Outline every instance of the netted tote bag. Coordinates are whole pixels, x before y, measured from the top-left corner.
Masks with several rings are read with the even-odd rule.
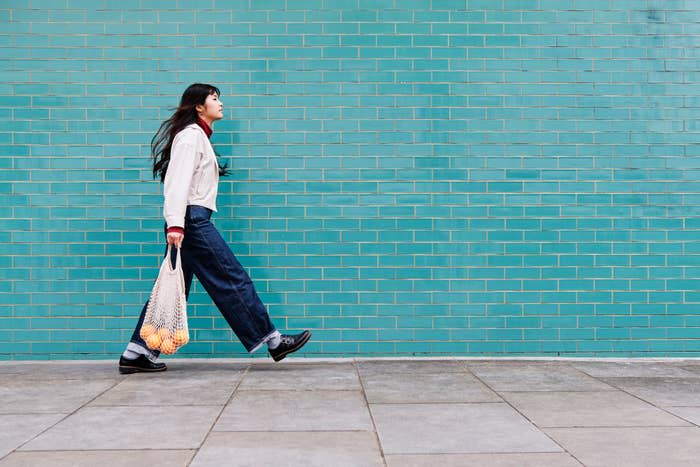
[[[140,334],[150,349],[159,350],[166,354],[173,354],[189,341],[189,337],[186,310],[186,301],[184,277],[181,262],[180,249],[176,247],[177,251],[175,267],[171,266],[171,244],[169,244],[157,278],[152,290]]]

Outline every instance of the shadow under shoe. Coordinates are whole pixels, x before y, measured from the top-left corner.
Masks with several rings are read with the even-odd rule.
[[[138,372],[153,372],[166,371],[167,367],[165,363],[153,362],[144,355],[139,355],[139,357],[135,359],[127,359],[122,355],[119,361],[119,372],[122,374],[130,374]]]
[[[274,349],[268,349],[269,354],[270,354],[275,362],[282,360],[287,355],[300,349],[311,337],[311,332],[307,330],[299,334],[293,335],[288,335],[282,334],[280,338],[280,344]]]

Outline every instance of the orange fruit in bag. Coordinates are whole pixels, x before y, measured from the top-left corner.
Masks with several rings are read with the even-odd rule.
[[[189,340],[188,332],[187,331],[183,329],[178,329],[175,334],[174,341],[175,345],[180,346],[182,346],[186,344]]]
[[[162,341],[166,341],[165,340],[170,338],[171,334],[171,332],[166,328],[159,328],[157,332]]]
[[[149,335],[145,340],[147,345],[150,349],[155,350],[159,349],[160,346],[162,341],[161,337],[156,333]]]
[[[164,340],[160,346],[160,349],[163,353],[168,354],[173,354],[177,351],[177,347],[173,341],[169,338],[168,338]]]
[[[148,323],[147,323],[142,326],[142,327],[140,331],[140,337],[144,339],[144,340],[156,332],[155,328],[152,324]]]

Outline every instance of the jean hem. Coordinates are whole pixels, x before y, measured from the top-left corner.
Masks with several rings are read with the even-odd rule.
[[[274,330],[264,337],[261,341],[248,351],[249,355],[255,352],[273,336],[277,331],[275,328]]]
[[[151,350],[137,342],[131,341],[127,344],[127,349],[146,356],[149,360],[154,361],[160,356],[156,354]]]

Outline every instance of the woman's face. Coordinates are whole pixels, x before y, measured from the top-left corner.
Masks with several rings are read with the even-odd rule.
[[[223,118],[223,103],[219,100],[218,95],[214,93],[215,94],[209,94],[206,99],[204,104],[196,106],[196,109],[202,119],[212,122]]]

